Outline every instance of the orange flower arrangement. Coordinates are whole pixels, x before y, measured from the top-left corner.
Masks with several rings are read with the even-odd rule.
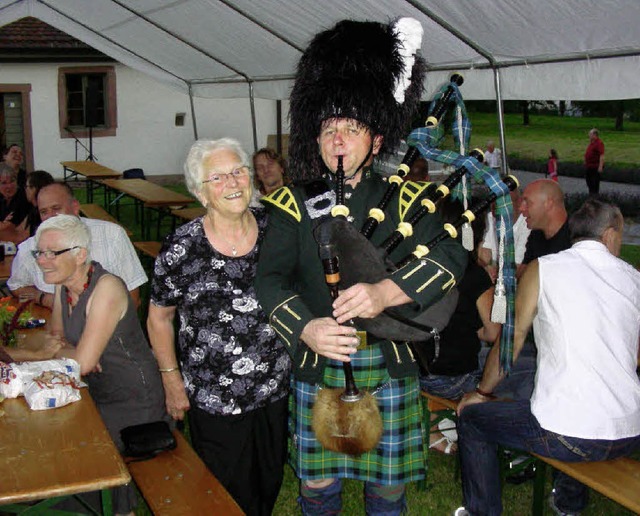
[[[29,301],[16,305],[13,297],[7,296],[0,299],[0,342],[6,346],[13,347],[17,344],[16,331],[22,326],[31,318],[31,314],[27,309],[31,301]]]

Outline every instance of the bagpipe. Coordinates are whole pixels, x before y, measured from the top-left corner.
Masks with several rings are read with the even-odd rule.
[[[511,176],[505,179],[504,183],[481,202],[465,211],[457,222],[444,225],[442,231],[427,243],[417,245],[414,251],[395,264],[388,257],[403,240],[413,235],[413,229],[425,215],[435,213],[438,204],[444,200],[464,177],[470,174],[469,162],[477,169],[482,169],[483,156],[481,151],[475,150],[464,158],[464,162],[439,186],[432,184],[426,187],[418,209],[406,220],[402,220],[388,238],[378,248],[369,241],[373,233],[385,217],[384,211],[400,187],[414,160],[423,153],[413,145],[405,155],[395,174],[389,178],[387,190],[376,207],[371,209],[360,232],[348,221],[349,209],[344,202],[344,174],[341,157],[336,172],[336,203],[331,212],[331,216],[317,226],[314,232],[332,300],[338,297],[338,288],[345,289],[357,283],[376,283],[388,277],[391,273],[415,260],[423,259],[434,247],[447,238],[456,238],[460,228],[482,213],[499,197],[517,187],[517,180]],[[327,449],[353,455],[358,455],[375,448],[382,432],[382,424],[376,400],[370,393],[357,390],[350,362],[343,365],[345,376],[345,389],[321,389],[313,409],[313,428],[320,443]],[[443,330],[457,306],[458,295],[455,289],[414,318],[404,316],[390,308],[373,318],[356,318],[355,325],[376,337],[389,340],[413,342],[427,340],[433,336],[433,329]],[[433,127],[439,126],[448,105],[457,94],[457,85],[462,83],[461,75],[455,74],[449,84],[434,104],[426,123]]]

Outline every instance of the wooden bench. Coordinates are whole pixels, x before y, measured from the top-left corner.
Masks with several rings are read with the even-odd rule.
[[[564,462],[534,454],[538,461],[534,486],[533,515],[543,515],[545,496],[544,490],[546,469],[544,464],[547,464],[579,481],[594,490],[604,495],[637,514],[640,514],[640,461],[625,457],[612,460],[595,462]]]
[[[457,416],[456,411],[460,400],[455,400],[439,397],[421,390],[421,395],[423,399],[424,419],[423,423],[425,427],[430,429],[444,419],[448,418],[457,423]],[[514,465],[510,464],[506,458],[504,452],[509,450],[501,447],[499,455],[501,476],[503,480],[512,475],[518,475],[534,463],[534,459],[530,457],[524,461]],[[456,470],[454,474],[457,478],[459,474],[459,462],[456,462]],[[430,418],[433,413],[438,415],[434,418]],[[524,451],[518,454],[527,455]]]
[[[154,259],[158,256],[162,245],[162,243],[157,241],[137,241],[133,243],[134,247],[146,255]]]
[[[427,439],[430,440],[430,434],[439,431],[431,429],[439,424],[439,422],[446,418],[456,421],[456,409],[459,401],[444,398],[436,396],[421,390],[421,394],[423,405],[423,425],[426,430]],[[427,490],[427,484],[428,466],[427,473],[424,480],[418,482],[417,486],[419,490]],[[429,442],[425,443],[426,457],[427,462],[431,451],[429,448]],[[454,475],[458,477],[459,469],[459,465],[457,460]],[[431,417],[434,413],[434,418]]]
[[[208,469],[180,432],[174,431],[178,446],[174,450],[163,452],[152,459],[138,462],[129,462],[128,467],[131,475],[154,516],[183,516],[214,514],[229,516],[244,514],[236,502]]]
[[[192,208],[184,208],[176,210],[172,210],[171,213],[173,216],[179,218],[184,221],[190,221],[202,216],[206,215],[206,208],[202,207],[194,207]]]
[[[127,233],[130,238],[132,236],[132,232],[125,227],[114,217],[103,208],[96,204],[80,204],[80,214],[88,218],[106,221],[120,225]]]
[[[451,410],[455,412],[457,408],[459,402],[457,400],[453,400],[439,397],[431,394],[421,390],[421,396],[426,400],[426,404],[427,408],[430,412],[437,412],[445,410]]]

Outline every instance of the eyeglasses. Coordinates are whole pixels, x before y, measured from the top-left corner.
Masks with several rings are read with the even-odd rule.
[[[48,250],[43,251],[39,250],[32,250],[31,253],[35,260],[42,256],[47,259],[52,259],[71,250],[79,248],[81,246],[75,246],[71,247],[65,249],[56,251]]]
[[[248,175],[249,170],[247,166],[243,166],[237,168],[226,174],[214,172],[215,173],[210,174],[207,180],[202,181],[202,184],[211,183],[215,185],[219,185],[228,183],[231,178],[238,180]]]

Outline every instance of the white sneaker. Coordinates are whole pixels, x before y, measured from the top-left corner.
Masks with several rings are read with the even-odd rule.
[[[458,436],[456,428],[456,423],[452,420],[447,418],[443,418],[438,424],[438,429],[449,441],[454,443],[458,441]]]

